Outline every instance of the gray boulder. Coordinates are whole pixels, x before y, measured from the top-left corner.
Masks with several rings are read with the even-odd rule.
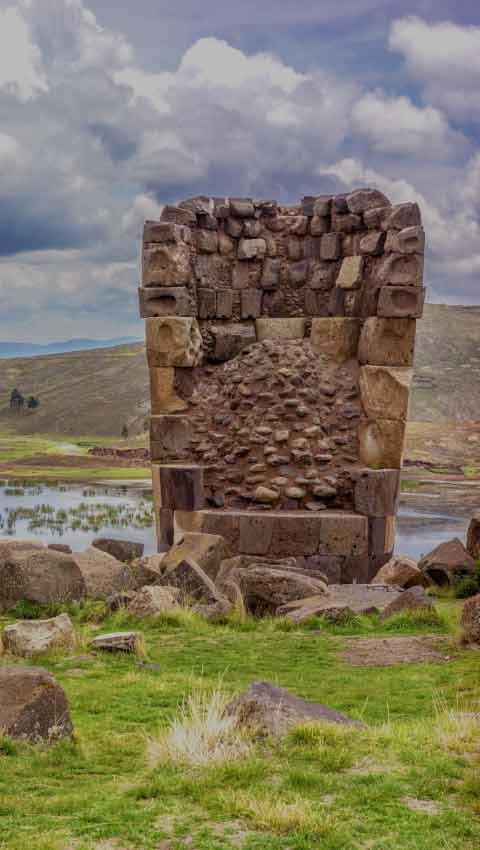
[[[281,735],[296,725],[310,722],[324,722],[365,728],[364,724],[354,720],[329,707],[303,699],[267,682],[257,680],[248,689],[227,706],[225,710],[226,714],[236,716],[239,725],[251,727],[263,736],[270,735]]]
[[[143,543],[111,538],[97,538],[92,542],[92,546],[110,555],[119,561],[128,564],[137,559],[142,557],[144,550],[144,545]]]
[[[79,567],[73,555],[53,551],[45,547],[25,550],[15,549],[0,557],[0,612],[13,608],[21,600],[41,604],[60,602],[81,601],[86,595],[86,584]]]
[[[242,597],[246,610],[256,616],[263,616],[274,614],[278,608],[292,601],[317,595],[324,595],[327,590],[326,584],[321,580],[290,569],[282,569],[282,565],[272,565],[259,562],[250,564],[247,568],[234,566],[232,562],[237,559],[231,559],[228,568],[223,565],[216,582],[219,590],[233,602],[238,594]]]
[[[440,586],[452,586],[458,580],[467,575],[473,575],[476,571],[476,563],[463,544],[457,537],[440,545],[421,559],[418,566],[425,576],[434,584]]]
[[[73,557],[84,579],[88,596],[92,598],[105,599],[113,594],[133,589],[135,585],[134,577],[131,568],[107,553],[92,546],[81,552],[74,553]]]
[[[7,626],[4,630],[2,636],[3,645],[6,650],[17,656],[26,657],[44,653],[54,649],[74,649],[76,642],[75,628],[68,614],[62,614],[56,617],[44,620],[26,620]]]
[[[128,613],[136,617],[154,617],[178,608],[178,601],[180,594],[179,588],[173,587],[150,586],[144,586],[141,590],[134,594],[128,605]]]
[[[65,693],[50,673],[43,669],[30,667],[2,667],[0,671],[0,728],[6,736],[16,739],[27,739],[34,743],[41,741],[51,742],[63,737],[71,737],[73,733],[73,726]]]
[[[381,614],[380,621],[384,622],[390,618],[403,611],[410,610],[432,610],[434,607],[432,600],[427,596],[423,588],[417,586],[404,591],[388,605],[384,609]]]

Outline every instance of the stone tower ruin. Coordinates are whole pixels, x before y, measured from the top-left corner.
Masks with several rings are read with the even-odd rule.
[[[424,299],[423,276],[424,232],[416,203],[394,205],[378,190],[362,189],[347,194],[304,198],[298,206],[283,206],[274,201],[199,197],[163,209],[160,221],[146,221],[144,231],[140,314],[146,321],[146,342],[151,391],[150,445],[158,537],[161,549],[188,531],[223,534],[234,554],[301,557],[336,581],[368,581],[392,555],[417,320],[421,316]]]

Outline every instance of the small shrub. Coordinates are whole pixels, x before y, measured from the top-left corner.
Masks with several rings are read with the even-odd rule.
[[[447,619],[434,608],[430,609],[407,610],[400,612],[388,619],[384,626],[387,631],[413,631],[424,628],[432,629],[442,632],[449,632],[449,625]]]
[[[193,766],[205,766],[212,763],[224,763],[246,756],[251,746],[243,731],[239,729],[235,717],[225,715],[224,709],[230,697],[219,687],[210,693],[199,691],[192,693],[183,705],[178,718],[173,720],[169,729],[158,738],[150,742],[149,753],[153,763],[166,763],[187,764]]]
[[[480,562],[477,562],[476,567],[476,572],[472,575],[462,577],[456,582],[454,590],[455,597],[459,599],[465,599],[480,593]]]
[[[14,756],[17,754],[18,750],[17,744],[11,739],[8,737],[0,734],[0,756]]]

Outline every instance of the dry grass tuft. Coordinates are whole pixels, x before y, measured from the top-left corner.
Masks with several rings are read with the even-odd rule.
[[[168,730],[155,739],[150,739],[149,750],[149,758],[154,765],[168,762],[198,767],[235,760],[246,756],[250,751],[252,744],[243,730],[238,729],[235,718],[224,714],[225,707],[230,698],[220,686],[211,692],[194,691],[183,704],[178,718],[174,719]]]
[[[288,835],[292,833],[301,833],[319,836],[329,834],[335,827],[334,818],[322,808],[316,808],[299,796],[289,800],[268,797],[256,798],[244,792],[240,792],[235,795],[233,804],[238,814],[246,818],[259,829],[281,835]]]

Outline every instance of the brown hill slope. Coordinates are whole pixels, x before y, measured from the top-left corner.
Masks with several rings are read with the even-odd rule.
[[[37,357],[0,360],[0,427],[10,427],[21,433],[51,433],[76,435],[120,436],[123,425],[127,424],[131,435],[141,433],[148,413],[148,379],[143,344],[130,344],[112,348]],[[411,419],[419,421],[466,420],[480,420],[480,307],[462,307],[427,304],[424,319],[418,323],[416,364],[411,413]],[[33,394],[40,399],[40,406],[36,412],[16,414],[9,411],[9,395],[15,386],[25,395]]]
[[[142,344],[131,344],[116,347],[28,358],[19,358],[0,361],[0,426],[9,427],[23,434],[42,433],[109,436],[120,436],[122,428],[127,423],[130,434],[141,433],[148,410],[148,382],[144,348]],[[9,410],[10,391],[15,387],[25,396],[32,394],[40,400],[40,406],[36,411],[16,413]]]

